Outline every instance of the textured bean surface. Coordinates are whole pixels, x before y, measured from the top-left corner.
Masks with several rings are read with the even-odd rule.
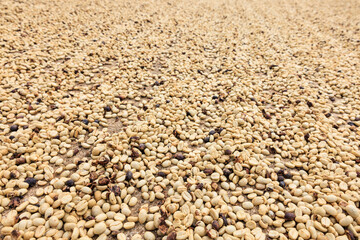
[[[360,82],[360,1],[229,0],[149,1],[139,0],[49,1],[39,0],[17,1],[2,0],[0,6],[0,239],[120,239],[168,239],[220,239],[320,239],[351,240],[358,239],[360,232]]]

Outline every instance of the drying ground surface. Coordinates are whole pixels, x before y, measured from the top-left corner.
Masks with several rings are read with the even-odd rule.
[[[2,0],[0,7],[0,238],[8,240],[19,239],[100,239],[147,239],[188,239],[251,240],[285,239],[356,240],[360,233],[360,53],[360,2],[355,0],[301,1],[286,0],[152,1],[85,0],[49,1],[34,0],[14,1]]]

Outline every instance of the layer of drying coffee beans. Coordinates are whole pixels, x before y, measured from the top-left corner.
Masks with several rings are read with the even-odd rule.
[[[0,239],[9,240],[95,239],[144,240],[267,240],[278,239],[357,240],[360,233],[360,48],[360,5],[358,0],[299,1],[291,0],[149,0],[62,0],[56,1],[34,0],[1,0],[0,9]]]

